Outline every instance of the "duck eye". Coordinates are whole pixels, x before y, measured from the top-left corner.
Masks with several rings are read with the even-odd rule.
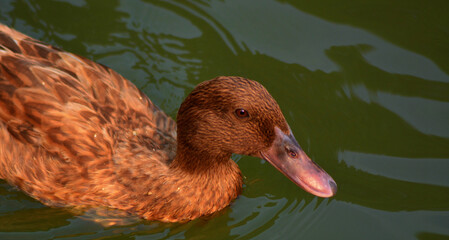
[[[243,109],[236,109],[235,112],[236,116],[240,118],[248,118],[249,116],[249,114],[247,110]]]

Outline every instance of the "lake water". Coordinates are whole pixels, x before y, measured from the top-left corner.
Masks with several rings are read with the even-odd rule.
[[[0,5],[0,22],[38,39],[107,65],[133,82],[170,116],[175,117],[179,105],[196,84],[220,75],[239,75],[259,81],[267,88],[278,102],[297,139],[309,156],[322,166],[337,182],[339,189],[335,198],[323,199],[310,195],[291,182],[269,164],[257,158],[234,156],[245,177],[244,192],[228,208],[210,217],[182,224],[168,224],[141,220],[126,226],[104,227],[64,209],[47,207],[10,186],[5,181],[0,181],[0,239],[346,239],[449,239],[449,1],[392,1],[378,0],[356,1],[322,1],[264,0],[183,1],[105,0],[100,1],[36,0],[1,0]]]

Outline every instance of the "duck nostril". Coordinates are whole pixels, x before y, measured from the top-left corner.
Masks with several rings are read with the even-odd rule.
[[[287,152],[289,156],[289,157],[293,158],[297,158],[298,156],[298,155],[295,151],[288,149],[287,148]]]

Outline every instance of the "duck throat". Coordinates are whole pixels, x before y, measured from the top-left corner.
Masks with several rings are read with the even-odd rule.
[[[194,219],[202,216],[209,215],[226,207],[240,194],[242,187],[242,176],[237,164],[229,158],[216,160],[216,159],[207,161],[204,157],[195,160],[189,158],[193,155],[184,155],[182,149],[170,165],[170,173],[177,179],[168,186],[167,192],[173,192],[168,196],[174,198],[166,200],[171,207],[170,214],[163,216],[162,221],[185,221]]]

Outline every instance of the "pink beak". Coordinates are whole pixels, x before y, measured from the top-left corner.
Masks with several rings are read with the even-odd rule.
[[[288,135],[283,132],[277,127],[275,127],[276,136],[272,146],[265,150],[260,152],[258,157],[262,158],[269,162],[292,181],[306,191],[317,196],[326,198],[334,196],[337,191],[337,185],[330,175],[325,172],[325,171],[309,158],[299,145],[291,132]]]

